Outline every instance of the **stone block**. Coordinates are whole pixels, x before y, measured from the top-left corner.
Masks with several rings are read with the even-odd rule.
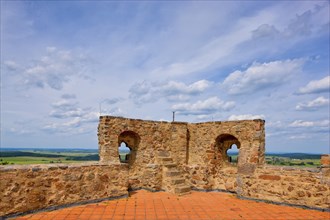
[[[254,172],[256,168],[256,165],[254,164],[250,164],[246,163],[246,164],[239,165],[238,168],[238,172],[239,174],[248,175],[252,175]]]
[[[330,166],[330,154],[324,154],[326,155],[322,155],[321,158],[321,166]]]
[[[175,188],[174,192],[177,194],[185,193],[190,192],[191,188],[188,186],[185,185],[176,187]]]
[[[281,179],[281,177],[277,175],[261,175],[260,174],[259,179],[268,180],[273,180],[277,181]]]

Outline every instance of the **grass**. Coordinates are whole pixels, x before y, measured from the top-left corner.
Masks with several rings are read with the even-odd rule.
[[[26,151],[17,151],[17,156],[13,155],[13,156],[9,155],[5,156],[7,152],[3,152],[1,157],[1,153],[0,155],[0,165],[9,165],[18,164],[22,165],[27,164],[41,164],[64,163],[80,163],[84,161],[94,160],[89,157],[96,154],[77,152],[62,152],[46,151],[28,150]],[[34,154],[37,156],[24,155],[24,152],[32,153],[32,155]],[[23,152],[23,155],[20,153]]]
[[[70,156],[86,156],[91,154],[91,153],[75,152],[66,152],[56,151],[58,152],[52,151],[45,151],[31,150],[27,150],[23,152],[39,153],[40,154],[45,154],[62,155],[63,157]]]
[[[25,164],[38,164],[61,163],[80,163],[86,161],[98,161],[99,159],[97,151],[79,151],[72,149],[63,149],[65,150],[57,149],[53,149],[39,150],[35,149],[21,150],[20,149],[15,151],[0,151],[0,165]],[[266,155],[266,163],[269,164],[279,166],[285,166],[308,167],[320,167],[320,155],[301,154],[293,153],[291,154],[270,154]],[[125,161],[125,157],[128,152],[119,152],[119,154],[121,161]],[[232,159],[232,163],[235,163],[237,160],[237,154],[229,154]]]
[[[279,157],[273,156],[271,157],[266,157],[266,160],[267,164],[275,165],[280,166],[286,166],[311,167],[318,167],[321,165],[320,160],[321,159],[295,159],[284,157]]]
[[[126,157],[127,153],[119,153],[121,163],[122,162],[124,162]]]
[[[67,161],[65,157],[60,158],[40,157],[1,157],[0,160],[0,164],[6,165],[21,164],[19,165],[28,164],[41,164],[60,163],[76,163],[81,162],[83,161],[78,161],[68,160]]]

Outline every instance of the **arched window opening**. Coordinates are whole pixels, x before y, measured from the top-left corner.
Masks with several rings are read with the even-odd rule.
[[[237,164],[238,160],[238,156],[239,150],[236,144],[233,144],[227,151],[228,162],[232,163],[233,164]]]
[[[233,164],[237,164],[239,159],[239,153],[240,145],[241,145],[238,139],[234,136],[230,134],[221,134],[216,138],[215,143],[215,159],[218,159],[220,164],[226,165]]]
[[[120,162],[123,163],[128,163],[131,152],[131,149],[127,146],[125,142],[121,142],[121,143],[118,149]]]
[[[140,136],[136,133],[133,131],[123,131],[118,137],[118,144],[119,148],[118,147],[119,155],[120,162],[127,163],[128,163],[129,166],[132,166],[134,164],[138,151],[140,140]],[[121,149],[125,149],[122,153],[122,156],[120,155]],[[128,155],[128,151],[127,147],[128,148],[130,153]],[[124,155],[125,153],[125,157]]]

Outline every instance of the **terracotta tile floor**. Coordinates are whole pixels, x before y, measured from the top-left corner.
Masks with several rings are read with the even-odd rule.
[[[71,220],[79,219],[83,220],[92,219],[137,220],[141,219],[160,220],[164,220],[168,219],[175,220],[201,220],[212,219],[216,220],[226,219],[230,220],[235,219],[251,219],[256,220],[265,219],[269,220],[272,219],[276,220],[285,219],[317,219],[321,220],[330,219],[330,213],[291,207],[270,204],[246,200],[241,200],[230,194],[217,192],[192,192],[191,194],[180,197],[164,192],[153,193],[148,191],[140,190],[141,191],[132,192],[130,197],[128,198],[102,202],[95,204],[82,205],[69,208],[64,208],[56,211],[42,212],[17,218],[17,220],[27,219],[54,220]]]

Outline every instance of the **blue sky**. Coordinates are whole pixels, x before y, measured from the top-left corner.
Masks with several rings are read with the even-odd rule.
[[[178,1],[153,2],[149,1],[124,2],[104,1],[1,1],[1,147],[20,147],[97,148],[97,128],[100,103],[102,114],[135,118],[171,121],[172,111],[176,111],[176,120],[192,122],[235,120],[261,118],[266,120],[266,150],[274,152],[302,152],[329,153],[329,1]]]

